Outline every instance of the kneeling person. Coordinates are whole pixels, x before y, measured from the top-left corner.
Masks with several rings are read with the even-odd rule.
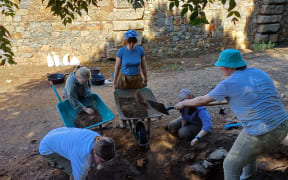
[[[115,145],[113,139],[107,137],[103,137],[96,132],[88,129],[76,128],[72,128],[62,127],[50,131],[41,141],[39,147],[39,151],[42,156],[48,161],[50,166],[56,168],[60,168],[69,175],[73,175],[74,180],[81,180],[86,178],[88,174],[90,167],[97,166],[104,162],[109,160],[113,158],[115,154]]]
[[[196,144],[199,140],[200,139],[210,132],[212,128],[212,124],[209,112],[208,111],[205,106],[202,106],[198,107],[187,107],[180,111],[182,115],[178,118],[168,123],[165,127],[165,129],[169,132],[173,134],[178,135],[179,138],[184,140],[191,141],[192,146]],[[182,101],[186,99],[190,99],[194,98],[194,97],[189,89],[183,89],[179,92],[178,97],[178,101]]]

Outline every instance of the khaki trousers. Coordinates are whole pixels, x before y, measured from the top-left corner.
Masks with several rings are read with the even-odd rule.
[[[276,128],[270,132],[262,135],[256,136],[252,136],[248,134],[243,129],[235,141],[232,147],[226,157],[223,164],[224,170],[224,174],[225,180],[232,180],[247,179],[252,176],[256,174],[256,158],[257,156],[274,149],[282,142],[287,135],[288,129],[288,120],[286,120]],[[242,169],[242,175],[240,175]]]

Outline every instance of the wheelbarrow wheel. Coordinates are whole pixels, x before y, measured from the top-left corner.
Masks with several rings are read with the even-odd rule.
[[[146,131],[145,126],[143,123],[144,122],[137,122],[136,127],[136,138],[139,144],[142,145],[146,145],[147,141]]]

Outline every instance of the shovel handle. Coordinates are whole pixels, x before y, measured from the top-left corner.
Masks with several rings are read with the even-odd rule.
[[[166,109],[168,111],[175,108],[173,107],[175,106],[167,106]]]
[[[229,103],[227,102],[214,102],[210,103],[204,106],[210,106],[221,105],[225,105]]]

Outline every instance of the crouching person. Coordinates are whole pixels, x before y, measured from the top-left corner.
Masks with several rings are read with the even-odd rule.
[[[187,107],[180,111],[182,115],[178,118],[168,123],[165,127],[166,130],[171,133],[175,135],[178,135],[179,138],[184,140],[191,141],[191,146],[192,146],[199,142],[200,139],[210,132],[212,128],[212,124],[209,112],[208,111],[205,106],[201,106],[197,107]],[[194,98],[194,97],[189,89],[183,89],[178,93],[178,98],[179,102],[183,101],[186,99],[190,99]]]
[[[102,163],[109,160],[113,158],[115,154],[115,145],[113,139],[107,137],[103,137],[96,132],[88,129],[76,128],[72,128],[62,127],[50,131],[41,141],[39,147],[39,151],[42,156],[46,159],[51,167],[62,169],[67,174],[74,177],[74,180],[82,180],[86,178],[88,174],[90,167],[97,166],[101,166]]]

